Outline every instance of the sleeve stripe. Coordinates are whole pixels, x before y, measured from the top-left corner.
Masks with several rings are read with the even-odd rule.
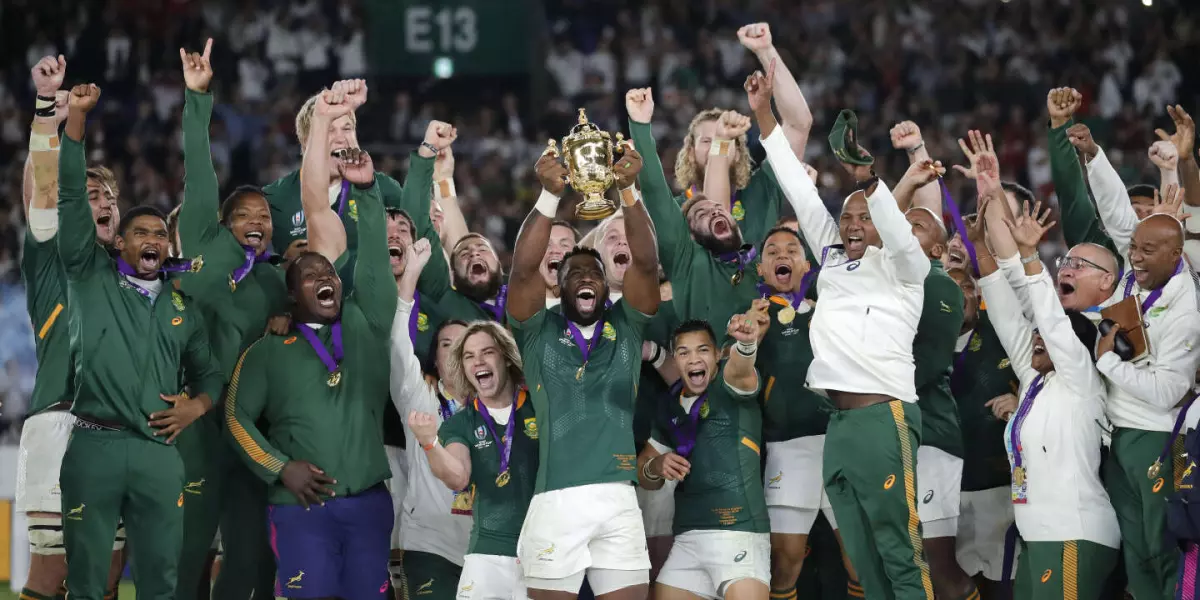
[[[63,309],[63,304],[58,302],[50,315],[39,330],[38,337],[40,339],[44,339],[52,326],[56,321]]]
[[[246,356],[261,339],[247,348],[239,358],[227,389],[225,413],[226,422],[230,432],[241,449],[255,462],[272,473],[279,473],[284,466],[282,462],[261,448],[236,417],[236,398],[242,367]]]

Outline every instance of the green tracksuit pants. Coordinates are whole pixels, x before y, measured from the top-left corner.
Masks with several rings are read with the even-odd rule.
[[[1117,562],[1119,552],[1116,548],[1112,548],[1084,540],[1075,540],[1063,542],[1021,542],[1020,557],[1014,585],[1014,598],[1025,600],[1096,600],[1100,598],[1108,578]]]

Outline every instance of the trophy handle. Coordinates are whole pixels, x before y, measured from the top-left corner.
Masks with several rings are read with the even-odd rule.
[[[552,138],[548,140],[546,149],[544,150],[543,155],[549,154],[557,157],[559,154],[556,141]]]

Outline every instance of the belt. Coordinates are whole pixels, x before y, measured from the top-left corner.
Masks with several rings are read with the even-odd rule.
[[[78,428],[99,431],[122,431],[126,429],[124,425],[118,422],[81,415],[76,415],[75,427]]]

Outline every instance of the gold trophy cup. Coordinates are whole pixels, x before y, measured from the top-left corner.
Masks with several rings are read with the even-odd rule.
[[[576,217],[585,220],[601,220],[617,212],[616,203],[606,198],[605,193],[615,180],[611,167],[613,160],[613,143],[609,133],[601,130],[587,119],[584,109],[580,108],[578,122],[562,140],[562,147],[571,187],[584,197],[575,210]],[[551,138],[546,151],[557,154],[555,143]],[[617,133],[617,144],[623,140],[622,135]]]

